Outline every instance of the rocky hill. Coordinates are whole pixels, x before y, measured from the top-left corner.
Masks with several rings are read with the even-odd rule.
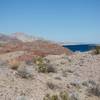
[[[17,36],[13,37],[0,34],[0,41],[2,41],[0,44],[0,100],[100,100],[100,53],[98,52],[98,48],[94,49],[94,51],[90,52],[83,52],[85,53],[78,52],[74,53],[69,50],[69,49],[65,48],[58,44],[45,40],[40,39],[32,41],[28,41],[26,42],[27,39],[21,37],[21,39],[18,39]],[[19,33],[18,38],[20,35]]]
[[[13,43],[19,42],[21,41],[16,38],[12,37],[8,35],[3,35],[5,34],[0,33],[0,43],[10,43],[14,42]]]
[[[11,37],[15,38],[23,42],[32,42],[38,39],[38,38],[31,36],[24,34],[26,33],[17,32],[12,34],[11,33]]]
[[[16,34],[11,35],[13,36],[9,35],[11,36],[1,35],[0,41],[1,39],[2,43],[4,41],[6,41],[6,44],[0,47],[0,54],[11,52],[20,51],[24,51],[28,53],[29,56],[29,54],[35,56],[33,55],[41,56],[45,56],[50,54],[57,55],[64,54],[64,53],[68,55],[72,54],[72,52],[68,49],[63,47],[58,44],[45,40],[39,39],[35,39],[31,38],[31,40],[29,35],[29,37],[25,35],[20,33],[16,33]],[[29,40],[31,41],[28,41]]]

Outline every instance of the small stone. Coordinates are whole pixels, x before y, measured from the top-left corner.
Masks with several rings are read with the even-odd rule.
[[[31,97],[23,95],[19,96],[17,96],[16,100],[33,100]]]

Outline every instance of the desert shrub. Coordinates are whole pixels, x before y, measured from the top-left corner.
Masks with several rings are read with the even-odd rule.
[[[50,96],[50,94],[48,94],[42,99],[45,100],[59,100],[58,95],[54,95]]]
[[[70,99],[68,100],[80,100],[78,93],[74,92],[73,91],[70,95]]]
[[[68,74],[69,73],[73,73],[74,72],[70,69],[67,69]]]
[[[55,72],[56,72],[55,68],[53,67],[52,66],[49,62],[49,61],[45,59],[42,57],[36,57],[34,61],[36,65],[37,63],[38,67],[38,70],[37,68],[38,72],[46,73]]]
[[[63,77],[67,77],[68,75],[67,71],[66,70],[62,70],[62,75]]]
[[[89,87],[88,88],[87,90],[89,94],[93,95],[98,96],[100,97],[100,85],[98,84],[94,85],[93,85]]]
[[[4,45],[4,43],[0,43],[0,47],[3,47]]]
[[[91,95],[100,96],[100,84],[98,84],[93,80],[87,80],[89,81],[85,81],[81,84],[87,87],[87,91],[88,95]]]
[[[37,68],[38,72],[46,73],[47,72],[47,68],[44,62],[44,61],[43,57],[37,57],[34,59],[34,63],[38,65],[38,70]]]
[[[43,100],[50,100],[50,94],[46,94],[46,96],[44,96]]]
[[[93,80],[87,80],[89,81],[84,81],[83,80],[82,85],[87,87],[91,86],[96,85],[96,82]]]
[[[20,62],[19,61],[14,59],[15,60],[11,60],[7,63],[9,63],[11,69],[17,70],[20,64]]]
[[[69,100],[69,96],[67,92],[65,90],[64,92],[60,92],[60,95],[59,93],[61,100]]]
[[[77,81],[75,82],[71,82],[70,84],[75,87],[75,88],[79,90],[81,87],[80,83]]]
[[[56,72],[55,68],[48,64],[38,64],[38,72],[47,73],[54,72],[52,73]]]
[[[44,62],[44,61],[43,57],[39,56],[39,57],[34,58],[34,63],[38,65],[41,64],[45,63]]]
[[[56,78],[54,79],[61,80],[61,77],[57,76],[53,78]]]
[[[44,96],[43,100],[80,100],[79,97],[80,96],[76,93],[72,93],[70,96],[68,93],[69,92],[63,91],[61,92],[58,93],[60,94],[54,94],[52,95],[48,94],[45,96]]]
[[[25,62],[27,65],[33,65],[32,61],[28,60]]]
[[[70,99],[69,94],[65,91],[60,92],[57,96],[57,94],[52,95],[48,94],[42,99],[44,100],[73,100],[71,99]],[[76,99],[75,98],[75,100],[76,100]]]
[[[93,51],[93,54],[100,54],[100,46],[96,46]]]
[[[82,84],[84,86],[88,87],[89,85],[87,81],[83,81]]]
[[[47,66],[44,64],[38,64],[38,72],[46,73],[47,71]]]
[[[57,95],[53,95],[52,97],[51,95],[51,100],[59,100]]]
[[[56,71],[56,69],[49,63],[45,65],[47,66],[47,72],[50,73],[51,72],[55,73]]]
[[[0,47],[2,47],[1,43],[0,42]]]
[[[92,85],[96,85],[96,82],[93,80],[88,80],[88,83]]]
[[[50,89],[54,89],[59,88],[57,85],[51,82],[47,82],[46,84],[48,88],[49,87]]]
[[[28,70],[31,68],[27,68],[24,66],[20,66],[17,71],[17,75],[21,77],[22,78],[27,78],[25,79],[32,78],[33,78],[33,70]]]

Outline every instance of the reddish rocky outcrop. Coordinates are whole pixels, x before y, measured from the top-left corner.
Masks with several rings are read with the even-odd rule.
[[[15,59],[17,59],[21,61],[28,61],[32,60],[34,56],[42,56],[43,57],[49,55],[57,55],[64,54],[64,53],[68,55],[72,54],[72,52],[68,49],[61,46],[57,44],[52,43],[47,41],[37,40],[38,41],[31,42],[21,43],[23,42],[17,43],[10,43],[9,45],[9,43],[0,48],[0,54],[11,52],[18,51],[26,51],[26,53],[25,54],[20,56]]]

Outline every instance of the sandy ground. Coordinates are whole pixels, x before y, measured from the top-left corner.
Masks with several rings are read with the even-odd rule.
[[[2,55],[0,55],[0,100],[43,100],[43,98],[47,93],[52,94],[57,94],[61,91],[68,91],[69,94],[73,94],[77,95],[78,100],[100,100],[100,97],[92,95],[92,96],[87,95],[87,87],[83,85],[82,84],[82,83],[87,82],[90,80],[91,80],[96,83],[100,84],[100,55],[92,55],[89,53],[76,53],[73,55],[68,56],[64,54],[62,55],[50,55],[46,57],[45,58],[49,60],[51,65],[56,69],[56,72],[54,73],[41,73],[37,72],[36,67],[38,67],[34,64],[28,65],[23,65],[22,63],[21,67],[24,66],[27,68],[32,75],[32,78],[27,79],[23,78],[22,78],[16,74],[17,72],[16,70],[12,70],[6,63],[2,62],[15,57],[18,56],[19,56],[24,53],[21,51],[19,52],[15,52]],[[54,88],[52,88],[48,87],[47,83],[52,83],[54,86]],[[77,99],[72,99],[75,100]]]

